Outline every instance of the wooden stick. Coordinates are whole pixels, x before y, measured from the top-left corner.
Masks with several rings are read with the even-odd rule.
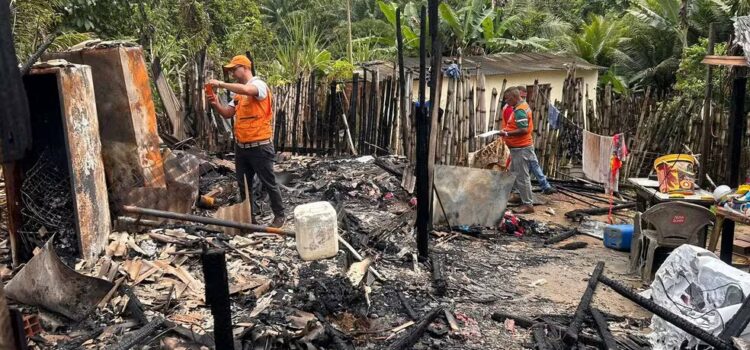
[[[424,316],[417,325],[413,327],[411,331],[396,341],[391,345],[390,350],[402,350],[409,349],[420,339],[427,328],[439,315],[443,313],[443,309],[441,307],[437,307]]]

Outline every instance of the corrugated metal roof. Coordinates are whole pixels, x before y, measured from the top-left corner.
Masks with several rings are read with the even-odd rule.
[[[735,18],[734,19],[734,24],[736,41],[738,42],[743,49],[748,65],[750,65],[750,16],[740,16]]]
[[[571,64],[575,63],[578,69],[598,70],[604,67],[591,64],[580,58],[572,56],[558,55],[547,53],[501,53],[491,55],[463,57],[463,69],[478,69],[479,73],[487,75],[506,75],[530,72],[566,70]],[[393,63],[382,61],[374,61],[362,65],[372,70],[379,70],[381,74],[385,71],[392,71]],[[418,70],[419,64],[419,57],[404,57],[405,68],[413,70]],[[444,68],[455,60],[449,57],[443,57],[443,64]],[[429,57],[426,64],[429,68]]]

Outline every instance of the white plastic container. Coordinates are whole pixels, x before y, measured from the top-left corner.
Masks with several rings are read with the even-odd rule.
[[[336,255],[338,251],[338,240],[337,213],[331,204],[327,202],[316,202],[297,206],[294,211],[295,222],[296,244],[298,252],[303,260],[318,260],[332,257]]]

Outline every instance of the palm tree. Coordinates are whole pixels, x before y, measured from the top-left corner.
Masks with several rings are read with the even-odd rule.
[[[274,26],[282,26],[286,19],[295,14],[300,13],[308,2],[299,0],[263,0],[260,6],[261,13],[263,14],[267,22]]]
[[[675,81],[675,73],[679,66],[679,59],[682,49],[682,42],[677,38],[678,34],[671,30],[656,31],[650,26],[642,24],[633,24],[629,29],[629,37],[622,40],[620,47],[621,53],[616,54],[615,59],[619,72],[628,78],[628,83],[635,89],[643,88],[650,85],[660,91],[666,91],[670,90]]]
[[[583,25],[578,32],[572,34],[564,37],[563,42],[564,52],[580,57],[590,63],[608,67],[614,63],[616,56],[622,55],[618,48],[624,37],[625,29],[621,22],[616,19],[604,17],[599,15],[594,15],[590,17],[589,22]]]

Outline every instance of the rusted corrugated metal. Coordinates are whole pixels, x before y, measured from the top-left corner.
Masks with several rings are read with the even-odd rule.
[[[50,103],[59,103],[63,129],[64,145],[67,156],[73,204],[76,229],[78,235],[79,251],[83,259],[93,259],[103,250],[111,229],[111,224],[105,175],[101,154],[101,145],[98,128],[97,110],[94,97],[94,89],[90,67],[70,64],[66,62],[57,62],[53,64],[37,64],[28,74],[32,76],[53,75],[60,101],[50,101]],[[20,167],[23,162],[5,165],[6,174],[12,177],[12,183],[20,184],[24,175]],[[17,232],[21,224],[17,219],[9,222],[9,230]],[[50,140],[38,139],[33,141],[36,148],[56,145],[45,145]],[[22,211],[22,203],[15,206],[9,206],[9,211]],[[34,94],[33,87],[27,87],[27,93]],[[18,189],[8,193],[18,197]],[[21,218],[17,213],[11,213],[11,217]],[[30,115],[32,119],[38,116]]]
[[[159,142],[155,112],[147,69],[141,48],[114,43],[105,43],[76,49],[72,51],[51,54],[49,57],[65,59],[72,62],[89,65],[92,69],[103,149],[103,154],[109,188],[116,201],[120,201],[126,192],[135,187],[166,187],[163,162],[159,147]]]

